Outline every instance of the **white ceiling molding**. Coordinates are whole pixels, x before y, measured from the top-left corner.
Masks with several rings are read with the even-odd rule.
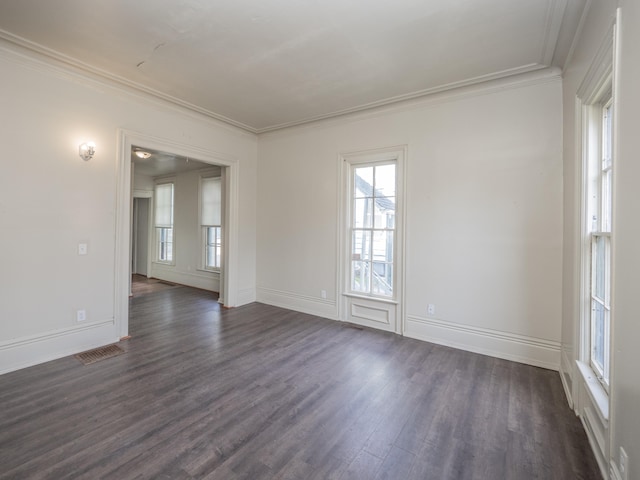
[[[276,0],[267,4],[260,0],[205,2],[198,0],[162,0],[162,9],[155,0],[139,0],[133,4],[93,4],[71,0],[43,3],[38,0],[5,0],[0,3],[0,38],[93,78],[97,77],[252,133],[262,133],[391,104],[545,68],[563,67],[588,4],[587,0],[485,0],[481,2],[457,0],[399,0],[392,3],[357,0],[346,4],[340,0],[301,5],[293,0]],[[77,28],[69,29],[69,22],[83,18]]]

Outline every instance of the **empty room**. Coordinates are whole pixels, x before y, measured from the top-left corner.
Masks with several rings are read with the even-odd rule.
[[[0,479],[587,479],[640,480],[640,323],[638,319],[640,211],[640,92],[640,6],[636,0],[210,1],[3,0],[0,4],[0,229]]]

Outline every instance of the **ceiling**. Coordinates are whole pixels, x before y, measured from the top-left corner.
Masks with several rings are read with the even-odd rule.
[[[263,132],[497,78],[550,67],[563,68],[586,6],[587,0],[267,0],[1,0],[0,5],[0,37],[81,68],[153,94],[256,133]]]
[[[151,177],[159,177],[169,175],[173,175],[190,171],[207,169],[207,171],[216,172],[220,173],[220,167],[209,164],[183,156],[157,150],[135,146],[132,146],[131,159],[135,167],[135,173],[138,174]],[[144,159],[138,157],[134,152],[141,151],[151,154],[148,158]]]

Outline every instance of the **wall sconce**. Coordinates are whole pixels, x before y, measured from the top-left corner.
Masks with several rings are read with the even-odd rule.
[[[79,145],[79,156],[84,159],[83,160],[87,161],[89,160],[94,156],[95,152],[95,145],[92,141],[88,143],[83,143]]]

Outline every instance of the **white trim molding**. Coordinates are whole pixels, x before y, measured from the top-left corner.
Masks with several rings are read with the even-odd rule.
[[[558,371],[560,366],[560,342],[483,328],[449,322],[430,318],[408,315],[405,327],[404,336],[482,354]]]
[[[114,303],[115,321],[119,337],[128,336],[128,304],[130,276],[130,251],[131,207],[132,190],[131,147],[136,145],[197,159],[202,162],[224,167],[225,190],[224,215],[225,220],[224,239],[224,260],[225,270],[221,276],[220,292],[226,307],[237,306],[238,297],[238,251],[237,253],[239,213],[238,209],[239,165],[235,157],[194,146],[123,129],[117,129],[118,152],[116,166],[117,189],[116,204],[116,223],[115,288]]]
[[[0,343],[0,375],[6,373],[60,358],[80,352],[119,341],[119,337],[116,332],[114,319],[80,325],[32,336],[23,337]]]
[[[262,287],[258,287],[257,292],[257,302],[297,311],[317,316],[334,320],[340,320],[338,314],[337,305],[335,300],[326,299],[274,289]]]

